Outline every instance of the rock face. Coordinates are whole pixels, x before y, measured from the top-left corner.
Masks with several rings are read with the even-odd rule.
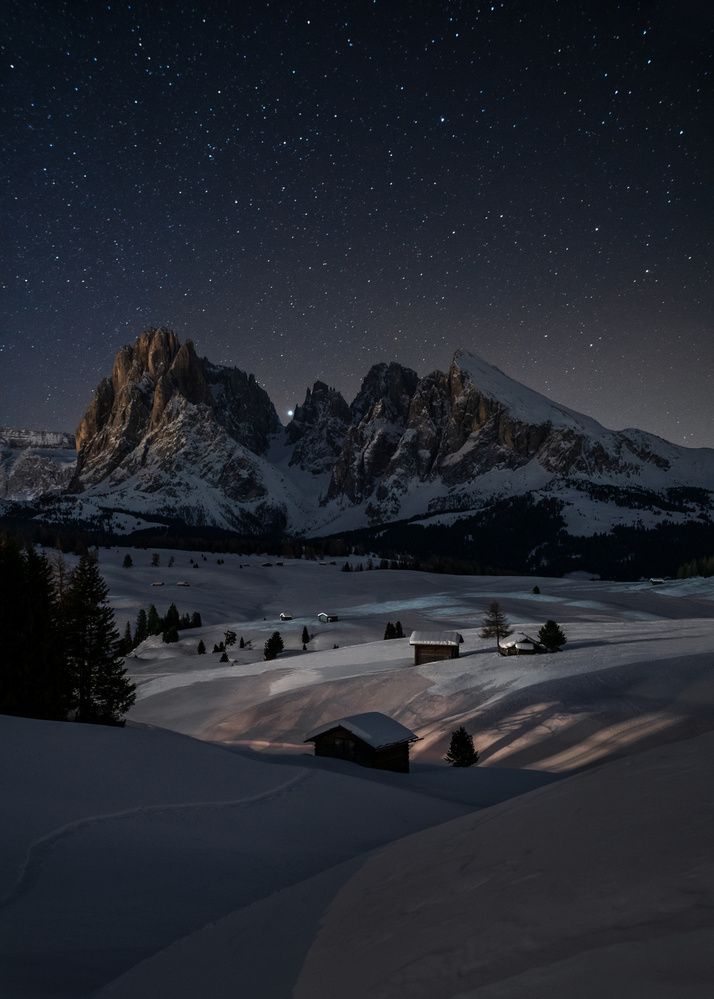
[[[315,475],[331,470],[340,452],[343,441],[351,423],[350,409],[341,394],[320,381],[315,381],[312,392],[308,387],[304,404],[296,408],[292,421],[286,429],[286,441],[293,446],[290,463]]]
[[[653,518],[670,509],[690,517],[710,518],[714,504],[714,451],[682,449],[638,430],[614,432],[518,383],[472,353],[457,351],[447,372],[435,371],[423,377],[397,363],[376,364],[367,374],[351,406],[324,382],[316,381],[286,429],[281,426],[271,401],[252,375],[198,358],[190,339],[181,345],[171,329],[151,328],[118,352],[110,377],[102,380],[76,434],[77,460],[69,488],[82,508],[174,517],[187,524],[221,526],[252,533],[281,531],[327,533],[433,514],[459,515],[484,509],[496,500],[518,496],[559,499],[571,509],[571,533],[594,533],[618,523],[636,523],[655,498],[680,490],[677,502],[648,512]],[[26,447],[23,460],[4,458],[0,470],[0,497],[28,498],[64,488],[71,471],[48,457],[48,447],[62,445],[48,436],[43,451]],[[606,514],[603,527],[598,522],[597,503]],[[0,446],[10,447],[7,430]]]
[[[74,492],[106,494],[109,503],[125,505],[142,493],[144,506],[192,523],[221,523],[247,530],[276,530],[285,525],[285,503],[275,502],[269,467],[260,459],[281,427],[272,403],[252,375],[199,360],[190,339],[181,345],[172,329],[154,328],[145,330],[132,346],[125,346],[118,352],[110,378],[101,381],[92,402],[77,431],[77,468],[70,487]]]

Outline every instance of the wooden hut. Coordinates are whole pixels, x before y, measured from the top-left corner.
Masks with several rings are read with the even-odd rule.
[[[379,712],[367,712],[351,716],[347,716],[325,724],[308,733],[303,742],[314,743],[315,756],[330,757],[349,761],[365,767],[404,773],[409,773],[409,744],[419,739],[416,735],[400,723]]]
[[[514,655],[529,655],[547,653],[548,649],[536,640],[531,638],[524,633],[518,638],[508,638],[499,640],[499,645],[498,650],[500,654],[505,656]]]
[[[414,647],[414,665],[421,665],[426,663],[454,659],[459,657],[459,648],[464,639],[457,631],[413,631],[410,640],[410,645]]]
[[[338,615],[324,612],[320,612],[317,616],[318,620],[322,623],[330,623],[338,621]]]

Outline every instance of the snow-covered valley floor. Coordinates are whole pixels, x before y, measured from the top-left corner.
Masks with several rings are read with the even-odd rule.
[[[494,999],[498,997],[689,997],[709,995],[714,984],[714,800],[714,580],[619,584],[570,579],[441,576],[395,571],[340,572],[342,564],[160,552],[160,566],[151,568],[151,552],[133,551],[134,567],[123,569],[124,549],[99,552],[120,630],[149,604],[202,615],[203,628],[183,631],[177,645],[148,638],[126,662],[139,695],[124,730],[1,717],[0,996],[55,999],[67,996],[301,999],[320,990],[347,996]],[[410,775],[382,773],[312,756],[304,733],[337,717],[375,709],[395,718],[417,733]],[[503,658],[478,633],[484,611],[496,598],[516,631],[534,635],[548,617],[560,623],[569,641],[558,655]],[[381,641],[387,621],[399,620],[405,629],[457,629],[465,637],[459,660],[414,668],[408,639]],[[442,762],[451,731],[463,723],[472,734],[482,762],[471,770],[452,769]],[[229,647],[229,664],[210,651],[229,628],[253,648]],[[287,647],[276,661],[263,662],[263,643],[277,629]],[[338,615],[338,622],[319,624],[319,611]],[[302,626],[315,635],[303,652]],[[196,654],[201,638],[210,652]]]

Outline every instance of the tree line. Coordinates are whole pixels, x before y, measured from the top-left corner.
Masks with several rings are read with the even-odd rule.
[[[123,726],[123,716],[135,702],[135,685],[127,678],[121,655],[121,642],[108,599],[108,588],[99,571],[96,555],[89,553],[82,556],[75,567],[70,568],[60,552],[51,559],[29,546],[23,551],[13,539],[0,539],[0,633],[3,637],[3,651],[0,669],[0,713],[51,720],[66,720]]]

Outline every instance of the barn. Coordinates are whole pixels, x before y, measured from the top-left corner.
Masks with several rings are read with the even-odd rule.
[[[318,620],[322,623],[329,623],[338,621],[338,615],[324,612],[320,612],[317,616]]]
[[[367,712],[341,718],[327,723],[308,733],[303,742],[314,743],[315,756],[328,757],[345,760],[370,768],[405,773],[409,773],[409,745],[420,738],[397,721],[379,712]]]
[[[414,647],[414,665],[421,665],[427,663],[459,658],[459,647],[463,640],[461,634],[455,631],[413,631],[410,640],[410,645]]]

